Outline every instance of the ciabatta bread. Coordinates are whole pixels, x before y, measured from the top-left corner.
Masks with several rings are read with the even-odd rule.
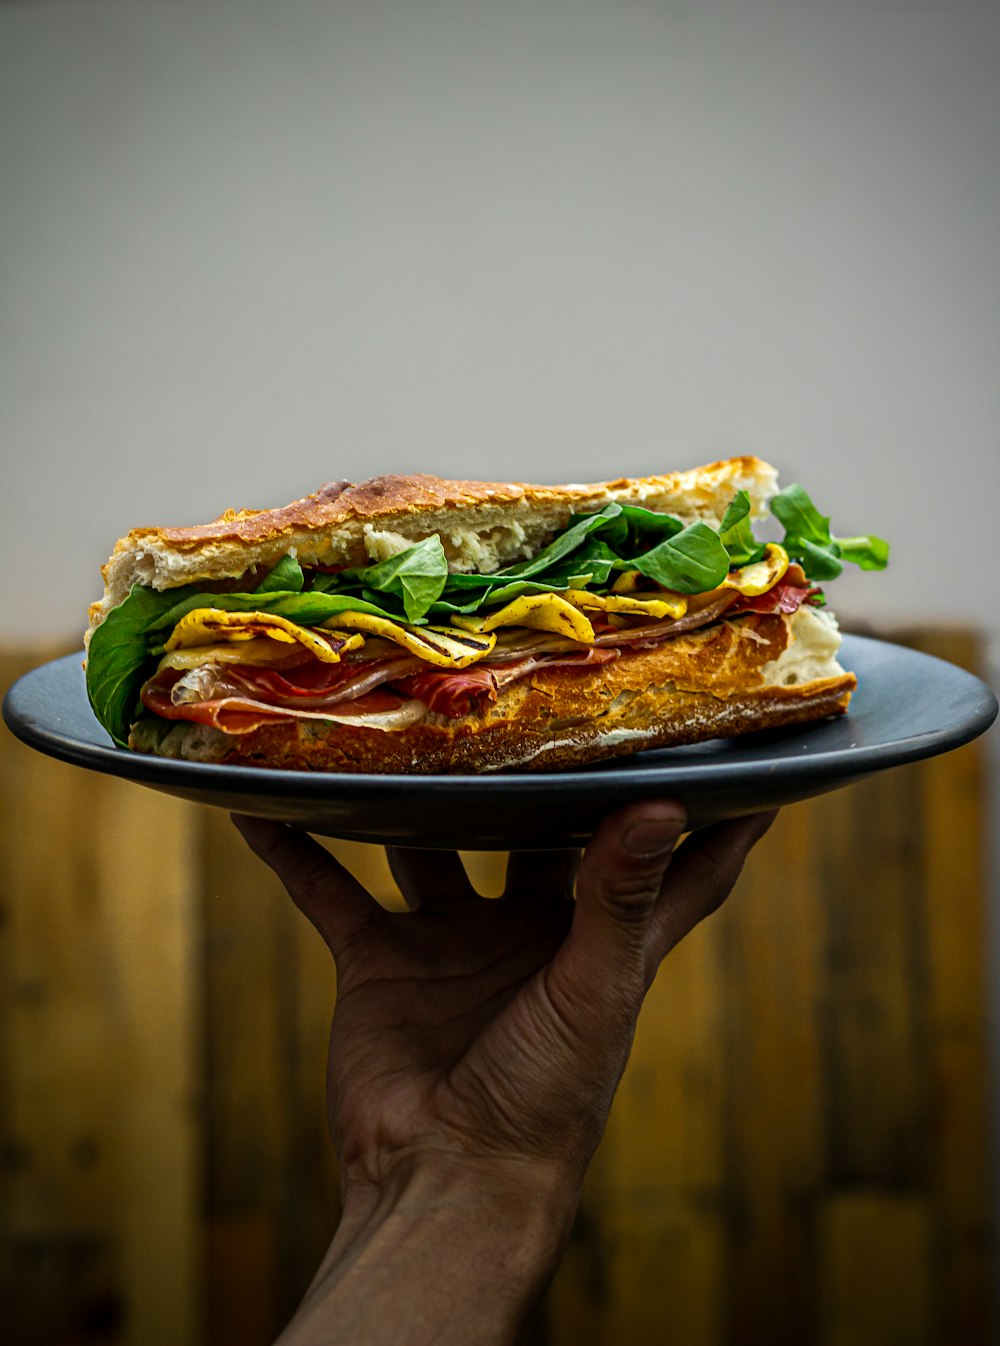
[[[656,624],[634,615],[602,629],[603,662],[533,661],[512,675],[500,655],[490,698],[436,714],[431,695],[397,689],[386,671],[385,688],[416,713],[375,724],[352,714],[350,702],[306,701],[312,711],[295,716],[288,701],[267,705],[256,726],[225,732],[185,709],[188,687],[175,703],[161,683],[155,700],[142,691],[146,712],[131,726],[130,748],[184,760],[305,770],[421,773],[543,770],[573,766],[650,747],[675,745],[818,719],[845,711],[856,680],[836,663],[840,637],[833,616],[808,604],[815,593],[798,568],[794,602],[733,606],[708,594],[692,598],[696,618]],[[683,472],[581,485],[552,486],[388,476],[358,484],[334,483],[281,509],[229,511],[211,524],[184,528],[137,528],[119,541],[103,572],[106,594],[91,607],[89,638],[136,587],[162,592],[190,585],[204,591],[208,608],[214,593],[255,593],[261,577],[289,554],[308,572],[369,566],[437,534],[451,572],[493,573],[539,553],[567,526],[573,514],[594,514],[613,502],[671,515],[686,525],[701,520],[717,529],[736,492],[748,493],[752,518],[763,518],[777,485],[775,468],[755,457],[742,457]],[[128,677],[151,678],[170,631],[164,630],[139,651]],[[120,628],[134,642],[133,617],[111,624],[94,645],[115,646]],[[133,683],[122,683],[129,693],[120,700],[118,742],[125,740]],[[377,639],[350,660],[384,659],[387,641]],[[224,657],[201,652],[196,641],[196,664]],[[588,647],[564,638],[562,644],[584,654]],[[196,701],[211,702],[199,683]],[[664,593],[646,588],[639,598]]]
[[[790,616],[750,614],[662,642],[649,650],[625,650],[615,662],[594,669],[544,668],[499,693],[496,703],[481,712],[454,720],[435,714],[399,732],[307,721],[271,724],[244,735],[229,735],[204,725],[143,718],[133,730],[130,745],[136,750],[184,760],[305,770],[428,774],[560,769],[653,747],[675,746],[829,717],[845,710],[857,680],[835,661],[840,639],[834,620],[826,614],[803,607]]]
[[[684,472],[586,485],[542,486],[514,483],[445,480],[426,475],[378,477],[358,485],[336,482],[283,508],[229,511],[210,524],[181,528],[135,528],[119,541],[103,570],[105,598],[91,607],[91,630],[138,585],[160,589],[235,579],[257,569],[269,569],[286,553],[294,554],[303,566],[330,565],[362,566],[386,558],[434,532],[440,536],[452,570],[489,573],[536,553],[567,523],[572,513],[596,512],[613,500],[675,515],[687,524],[698,518],[717,525],[734,494],[742,489],[750,495],[753,517],[762,517],[776,484],[776,469],[756,457],[740,457]]]

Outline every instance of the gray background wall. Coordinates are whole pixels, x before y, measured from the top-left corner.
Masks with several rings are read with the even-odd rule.
[[[112,542],[132,524],[201,522],[228,506],[281,504],[329,479],[395,470],[552,480],[644,473],[755,451],[807,485],[842,532],[878,530],[895,543],[891,572],[839,581],[835,606],[871,617],[953,617],[999,627],[992,535],[1000,482],[1000,159],[1000,7],[968,0],[516,0],[503,4],[386,0],[131,3],[56,0],[0,5],[0,453],[3,461],[0,638],[77,632]]]

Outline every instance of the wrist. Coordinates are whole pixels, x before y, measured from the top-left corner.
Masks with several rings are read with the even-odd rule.
[[[579,1197],[578,1189],[549,1167],[517,1159],[470,1159],[446,1155],[399,1158],[381,1183],[347,1182],[343,1194],[343,1215],[331,1247],[287,1339],[288,1344],[313,1341],[308,1331],[336,1321],[339,1342],[393,1341],[394,1346],[433,1340],[441,1346],[493,1346],[512,1341],[521,1320],[553,1274],[569,1233]]]
[[[579,1200],[579,1186],[556,1167],[520,1157],[472,1157],[443,1152],[430,1154],[399,1155],[377,1183],[343,1175],[341,1195],[342,1216],[338,1232],[346,1238],[373,1232],[390,1219],[405,1223],[447,1222],[456,1225],[488,1220],[497,1239],[513,1236],[535,1256],[551,1244],[558,1251],[567,1237]]]

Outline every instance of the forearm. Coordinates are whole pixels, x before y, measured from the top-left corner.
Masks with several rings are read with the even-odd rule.
[[[329,1251],[297,1315],[280,1339],[280,1346],[431,1346],[510,1346],[525,1315],[553,1273],[568,1235],[578,1198],[558,1177],[516,1164],[491,1168],[487,1174],[454,1168],[421,1169],[390,1190],[348,1192],[343,1218]]]

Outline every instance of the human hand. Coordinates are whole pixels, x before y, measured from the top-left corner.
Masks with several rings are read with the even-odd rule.
[[[666,952],[727,897],[754,842],[763,834],[774,815],[739,819],[694,833],[672,854],[685,820],[678,804],[656,801],[627,806],[603,822],[581,859],[575,851],[512,854],[503,898],[485,901],[473,891],[457,854],[392,849],[390,864],[410,911],[387,913],[316,841],[291,829],[258,819],[234,819],[254,851],[272,867],[330,948],[337,964],[338,992],[330,1042],[328,1092],[330,1128],[341,1164],[344,1212],[340,1241],[356,1245],[389,1208],[434,1211],[464,1203],[469,1194],[500,1235],[508,1214],[526,1261],[543,1280],[568,1232],[584,1171],[602,1132],[629,1051],[641,1002]],[[538,1212],[537,1226],[525,1227],[527,1211]]]

